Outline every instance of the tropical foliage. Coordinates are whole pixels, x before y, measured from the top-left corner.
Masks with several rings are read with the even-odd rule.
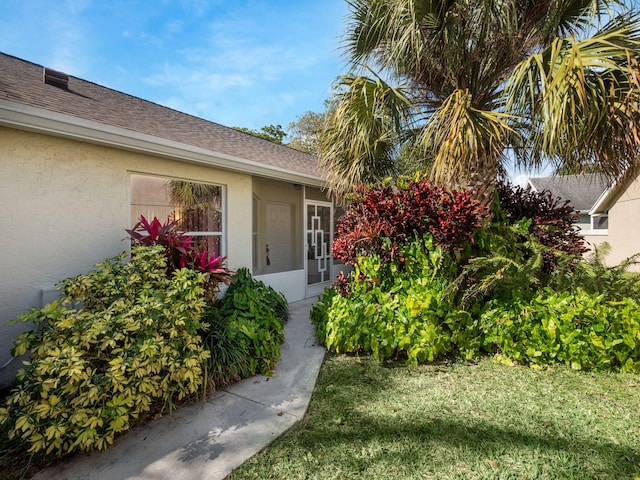
[[[427,181],[400,181],[395,184],[367,188],[354,197],[340,225],[335,254],[343,256],[354,268],[349,276],[340,278],[336,286],[326,292],[313,308],[311,317],[318,337],[331,351],[370,354],[379,359],[401,357],[414,364],[450,355],[458,355],[468,359],[489,353],[507,363],[519,362],[538,367],[559,362],[577,369],[611,368],[640,371],[640,316],[638,312],[638,276],[624,272],[634,259],[616,267],[605,267],[599,255],[589,262],[583,260],[584,245],[570,221],[573,213],[569,207],[549,198],[548,193],[529,193],[500,184],[490,217],[477,200],[467,199],[468,191],[455,191],[443,196],[443,190]],[[457,198],[462,208],[437,208],[441,198]],[[378,225],[379,237],[370,237],[367,233]],[[597,278],[606,279],[608,287],[602,287]]]
[[[605,242],[593,247],[593,251],[586,255],[584,261],[574,264],[570,271],[559,271],[553,277],[552,285],[555,290],[562,290],[573,289],[577,286],[592,294],[597,293],[605,294],[605,298],[615,301],[620,301],[626,298],[630,298],[640,302],[640,275],[629,270],[640,263],[640,253],[635,254],[616,265],[608,265],[606,259],[611,249],[609,243]]]
[[[618,368],[629,371],[640,371],[640,314],[638,302],[628,298],[613,302],[603,294],[590,294],[582,290],[558,292],[548,289],[544,289],[531,301],[506,304],[496,301],[489,302],[484,308],[478,323],[479,331],[483,338],[484,347],[498,352],[497,358],[511,363],[518,362],[538,367],[556,363],[566,364],[577,370],[595,368],[605,369]]]
[[[437,244],[448,250],[456,249],[471,241],[473,231],[479,228],[487,214],[486,209],[475,199],[474,192],[466,190],[451,191],[434,185],[428,180],[423,178],[411,179],[402,178],[397,183],[388,183],[376,188],[361,186],[348,200],[346,213],[337,222],[337,235],[333,247],[333,257],[350,266],[355,263],[359,256],[378,254],[388,261],[397,256],[399,246],[417,235],[430,232]]]
[[[30,360],[18,374],[15,385],[0,407],[0,445],[19,456],[39,455],[44,460],[74,452],[108,448],[119,434],[157,415],[172,411],[176,402],[184,402],[232,382],[257,373],[268,374],[278,359],[288,313],[287,302],[282,295],[252,278],[248,270],[240,269],[223,300],[214,302],[212,296],[221,280],[231,281],[231,274],[223,265],[224,259],[193,248],[190,238],[177,231],[174,221],[161,224],[155,217],[150,223],[143,216],[138,227],[129,231],[134,243],[129,261],[125,252],[96,265],[94,271],[59,282],[60,300],[19,316],[18,320],[31,324],[33,329],[18,336],[12,353],[15,357],[30,352]],[[7,459],[3,458],[0,467],[4,472]]]
[[[444,254],[442,248],[434,245],[433,238],[427,233],[421,238],[403,245],[397,253],[403,258],[401,269],[396,262],[385,262],[376,254],[360,258],[355,264],[346,295],[330,295],[331,302],[314,306],[312,317],[323,333],[320,338],[329,350],[339,352],[366,352],[381,360],[397,355],[405,355],[410,363],[431,361],[451,351],[451,336],[446,320],[455,310],[452,296],[445,291],[451,274],[447,270],[451,264],[449,256]],[[317,312],[324,307],[328,308],[325,314]]]
[[[578,218],[578,213],[570,204],[568,200],[562,201],[558,198],[554,197],[550,191],[543,191],[539,192],[527,191],[522,187],[499,181],[497,185],[497,193],[501,210],[506,214],[505,220],[512,224],[526,218],[531,221],[529,231],[539,243],[553,250],[572,255],[580,255],[586,252],[587,248],[575,222]]]
[[[188,268],[203,272],[205,281],[205,290],[207,298],[210,302],[214,302],[220,290],[220,284],[229,283],[232,273],[225,267],[226,257],[221,256],[214,252],[209,252],[204,248],[198,248],[191,237],[178,230],[178,222],[167,219],[166,223],[161,223],[155,216],[150,222],[142,215],[140,219],[133,229],[127,230],[131,238],[132,246],[151,246],[158,245],[164,247],[164,252],[168,260],[167,265],[167,275],[171,276],[177,269]]]
[[[224,297],[206,312],[205,317],[208,323],[216,328],[209,327],[203,334],[204,341],[211,352],[209,367],[214,385],[221,385],[258,373],[269,374],[280,357],[280,346],[284,337],[284,324],[288,319],[288,304],[285,298],[277,291],[252,277],[247,268],[241,268],[237,272]]]
[[[522,1],[510,0],[348,0],[350,12],[343,48],[352,72],[337,79],[333,109],[322,142],[322,160],[334,192],[348,193],[354,185],[376,181],[394,171],[399,152],[408,152],[436,182],[455,186],[473,182],[491,187],[513,158],[520,167],[535,167],[547,162],[574,172],[598,170],[615,177],[630,169],[638,155],[640,88],[637,54],[640,49],[640,24],[637,12],[630,11],[625,2],[617,0]]]
[[[140,422],[153,409],[170,407],[174,401],[197,394],[204,382],[205,361],[209,356],[198,335],[205,303],[203,274],[187,269],[179,270],[170,278],[166,275],[167,259],[161,247],[134,247],[131,261],[124,263],[124,254],[97,265],[94,271],[66,280],[60,284],[63,298],[59,301],[20,316],[21,321],[33,323],[36,328],[20,335],[16,341],[13,353],[19,355],[31,350],[30,362],[18,374],[18,383],[8,400],[6,408],[0,410],[0,418],[10,437],[18,437],[30,446],[29,451],[56,455],[107,448],[118,434]]]

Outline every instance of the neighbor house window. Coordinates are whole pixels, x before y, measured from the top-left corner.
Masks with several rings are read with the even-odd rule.
[[[132,174],[130,186],[131,190],[131,220],[132,226],[136,224],[142,215],[149,220],[157,217],[161,222],[170,221],[176,221],[180,230],[193,237],[194,241],[200,246],[206,248],[208,252],[216,252],[221,255],[225,255],[226,248],[224,234],[223,202],[224,202],[223,187],[218,185],[146,175]]]
[[[600,214],[596,215],[591,215],[591,227],[592,231],[597,231],[602,232],[608,230],[608,214]]]

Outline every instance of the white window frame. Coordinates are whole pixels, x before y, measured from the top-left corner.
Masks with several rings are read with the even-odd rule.
[[[590,223],[589,230],[579,232],[583,235],[596,236],[604,236],[608,235],[608,228],[601,228],[599,229],[595,228],[595,222],[596,218],[601,217],[607,217],[608,221],[608,212],[604,213],[598,214],[590,214]]]
[[[595,232],[601,231],[604,232],[608,232],[608,213],[605,213],[601,214],[594,214],[590,216],[591,220],[591,230]],[[597,228],[595,227],[596,219],[603,218],[603,217],[607,219],[607,228]]]
[[[220,238],[220,250],[216,255],[223,256],[227,256],[227,210],[226,206],[227,198],[227,190],[226,185],[218,184],[211,182],[163,175],[144,173],[146,172],[130,172],[129,178],[130,190],[131,188],[131,176],[136,176],[149,177],[168,181],[175,180],[197,183],[215,186],[220,188],[221,196],[220,203],[221,227],[221,231],[190,231],[184,232],[185,236],[200,237],[216,236]],[[130,224],[137,223],[138,219],[131,219]],[[165,222],[166,218],[157,220]],[[129,202],[130,208],[132,203],[130,197]],[[171,207],[178,207],[174,205]],[[210,254],[213,252],[207,252]]]

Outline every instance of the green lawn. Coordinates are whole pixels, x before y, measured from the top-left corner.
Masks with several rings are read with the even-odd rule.
[[[285,435],[233,473],[231,479],[573,479],[640,479],[640,375],[576,372],[563,368],[541,371],[521,367],[506,367],[487,359],[475,364],[454,363],[411,367],[395,363],[381,365],[368,358],[329,356],[323,366],[306,417]]]

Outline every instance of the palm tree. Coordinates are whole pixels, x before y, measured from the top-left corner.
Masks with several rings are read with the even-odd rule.
[[[629,10],[621,0],[347,0],[351,12],[343,48],[353,73],[339,78],[336,83],[335,108],[326,125],[321,156],[332,191],[343,194],[359,183],[375,181],[392,172],[399,152],[408,149],[418,157],[434,181],[449,185],[462,185],[474,180],[492,185],[513,158],[519,167],[539,167],[547,163],[575,171],[598,169],[614,179],[637,164],[640,142],[640,70],[637,63],[640,50],[640,25],[638,13]]]

